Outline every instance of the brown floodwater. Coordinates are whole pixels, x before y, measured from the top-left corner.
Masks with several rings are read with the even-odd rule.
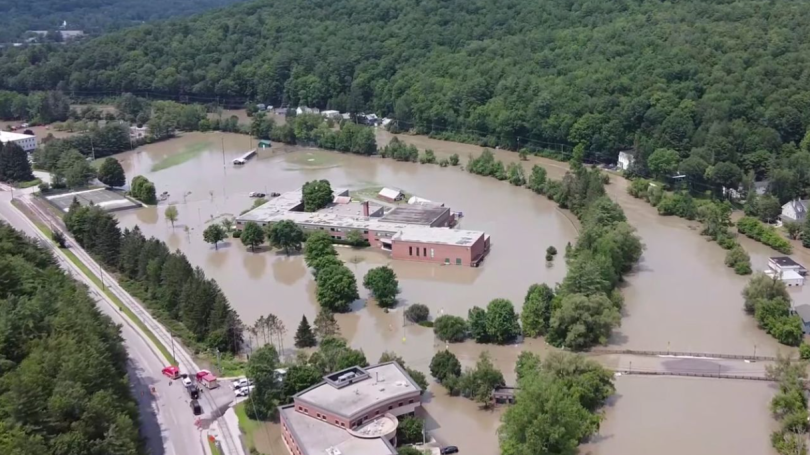
[[[273,312],[286,323],[285,347],[291,346],[293,334],[302,314],[312,321],[317,309],[314,283],[300,256],[287,257],[274,251],[248,252],[238,240],[231,240],[217,250],[202,241],[202,231],[207,224],[250,207],[249,191],[289,191],[312,179],[329,179],[334,187],[393,186],[463,211],[462,228],[487,231],[492,237],[492,251],[479,269],[393,261],[383,252],[339,247],[340,255],[360,281],[369,268],[389,264],[400,278],[401,306],[387,313],[365,300],[367,293],[361,288],[361,300],[354,304],[352,313],[337,316],[344,336],[373,362],[387,349],[399,353],[409,365],[427,373],[430,357],[445,344],[436,340],[431,330],[403,323],[402,308],[415,302],[426,304],[434,316],[444,313],[463,315],[474,305],[483,306],[495,297],[510,298],[519,310],[528,285],[543,282],[553,285],[563,279],[566,268],[561,256],[549,267],[543,258],[549,244],[561,251],[576,238],[575,219],[545,198],[492,179],[475,176],[457,169],[397,162],[276,144],[239,169],[229,162],[253,146],[247,136],[218,133],[188,133],[176,139],[149,145],[118,156],[129,178],[142,173],[155,182],[158,192],[169,191],[170,200],[157,206],[118,214],[122,226],[140,225],[146,236],[153,235],[184,252],[191,262],[216,279],[246,324],[251,324],[260,316]],[[696,222],[658,216],[654,208],[625,194],[626,181],[616,176],[607,191],[621,205],[647,247],[640,264],[622,288],[627,306],[621,327],[610,341],[611,347],[746,354],[774,354],[780,347],[742,311],[741,291],[748,278],[737,276],[723,265],[724,250],[701,237]],[[643,444],[633,445],[638,430],[631,425],[643,415],[646,422],[678,420],[713,430],[702,439],[708,449],[737,438],[740,433],[767,440],[770,418],[767,411],[768,386],[758,383],[762,397],[730,382],[728,399],[718,392],[727,381],[692,380],[687,387],[676,379],[624,377],[617,382],[619,397],[609,411],[601,437],[588,448],[595,454],[640,455],[652,452]],[[479,411],[475,403],[449,396],[434,384],[424,409],[439,441],[469,448],[464,453],[497,454],[497,429],[500,411]],[[482,350],[488,350],[511,383],[515,361],[522,348],[542,352],[548,349],[542,340],[532,340],[520,346],[481,346],[470,342],[449,347],[470,367]],[[431,148],[440,156],[458,153],[465,164],[467,155],[480,153],[479,147],[412,136],[399,137],[422,148]],[[195,147],[203,150],[186,162],[152,173],[152,165],[173,154]],[[762,269],[773,251],[760,244],[742,238],[755,269]],[[702,441],[682,441],[684,432],[653,432],[650,440],[670,448]],[[553,178],[562,177],[568,165],[534,157],[523,165],[542,164]],[[701,412],[700,404],[713,402],[732,424],[721,426],[722,419]],[[180,214],[174,229],[162,215],[168,203],[176,204]],[[752,442],[734,453],[746,454],[768,453]],[[694,402],[695,406],[658,406],[658,396],[666,396],[665,403]],[[518,160],[513,152],[494,151],[504,161]],[[392,135],[379,130],[377,143],[386,144]],[[731,410],[743,405],[745,401],[747,420]],[[277,439],[269,430],[266,443],[269,449]],[[801,290],[794,297],[803,301]]]

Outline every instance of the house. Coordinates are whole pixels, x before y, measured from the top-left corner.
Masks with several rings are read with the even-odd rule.
[[[781,217],[783,221],[792,221],[803,222],[807,215],[808,202],[810,202],[810,200],[802,200],[796,199],[790,201],[782,206],[782,210]]]
[[[796,306],[792,308],[792,311],[801,318],[803,327],[804,334],[810,334],[810,305],[805,304],[801,304]]]
[[[770,269],[765,271],[765,274],[772,278],[777,279],[785,283],[788,287],[803,286],[807,272],[807,270],[800,264],[796,262],[791,258],[786,256],[779,257],[770,257],[768,265]]]
[[[635,151],[633,150],[627,150],[621,151],[619,153],[617,165],[618,169],[624,171],[628,170],[633,163],[634,159],[634,155]]]
[[[400,190],[389,188],[382,188],[378,194],[378,198],[390,202],[394,202],[402,200],[404,197],[404,193]]]
[[[272,147],[270,146],[272,145],[270,140],[259,140],[257,144],[258,144],[258,147],[262,149],[268,148]]]
[[[296,113],[297,115],[308,114],[317,114],[321,111],[317,108],[311,108],[304,106],[300,106],[296,109]]]

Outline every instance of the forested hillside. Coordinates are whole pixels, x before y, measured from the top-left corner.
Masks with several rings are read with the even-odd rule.
[[[514,148],[552,144],[583,145],[588,159],[615,160],[616,151],[637,144],[646,155],[659,148],[674,149],[684,159],[696,148],[707,165],[727,160],[762,176],[767,170],[769,158],[781,153],[783,144],[801,141],[810,120],[810,92],[807,72],[810,67],[810,2],[737,0],[663,2],[658,0],[307,0],[300,2],[261,0],[232,6],[228,10],[122,31],[73,48],[42,47],[8,51],[0,60],[0,88],[23,90],[55,88],[96,92],[146,91],[174,96],[182,93],[243,97],[275,105],[308,105],[357,112],[367,110],[396,117],[401,127],[468,140]]]
[[[137,411],[126,377],[126,355],[117,327],[96,309],[85,288],[67,277],[57,266],[50,253],[0,221],[0,454],[50,454],[135,455],[142,453],[137,425]]]
[[[177,16],[184,16],[231,4],[241,0],[167,0],[163,1],[151,0],[0,0],[0,43],[5,42],[17,41],[26,30],[55,30],[66,21],[68,30],[82,30],[86,33],[94,34],[152,21],[166,19]]]

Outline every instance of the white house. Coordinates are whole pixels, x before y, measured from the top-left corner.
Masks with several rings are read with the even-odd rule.
[[[0,131],[0,142],[4,144],[10,142],[15,143],[22,148],[25,152],[31,152],[36,149],[37,145],[35,136],[31,135],[22,134],[3,131]]]
[[[783,221],[796,221],[800,222],[804,221],[807,215],[807,211],[809,200],[803,200],[795,199],[797,200],[792,200],[782,206],[782,210],[781,217]]]
[[[325,117],[326,118],[340,119],[341,115],[339,111],[335,110],[325,110],[321,112],[321,115]]]
[[[317,108],[311,108],[304,106],[300,106],[296,109],[296,113],[297,115],[308,114],[317,114],[321,111]]]
[[[634,160],[634,150],[627,150],[625,151],[620,151],[618,158],[617,166],[619,170],[628,170],[632,164]]]
[[[378,198],[391,202],[402,200],[404,196],[404,194],[401,190],[389,188],[382,188],[378,194]]]
[[[769,270],[764,271],[767,276],[781,280],[789,287],[798,286],[803,286],[807,272],[806,268],[789,257],[784,256],[778,257],[770,257],[768,264]]]

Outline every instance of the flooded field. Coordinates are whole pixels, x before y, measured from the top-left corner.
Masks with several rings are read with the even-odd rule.
[[[142,173],[155,182],[158,192],[169,191],[170,199],[158,206],[119,214],[122,226],[140,225],[145,234],[163,239],[173,248],[178,248],[219,283],[246,325],[271,312],[282,318],[288,330],[285,343],[288,347],[302,314],[313,320],[316,310],[315,285],[300,256],[287,257],[274,251],[248,252],[238,240],[228,242],[217,251],[200,238],[205,225],[250,208],[249,191],[289,191],[312,179],[329,179],[335,187],[394,186],[463,211],[462,228],[487,231],[492,237],[492,251],[479,269],[393,261],[383,252],[339,247],[340,256],[361,280],[368,269],[385,263],[393,267],[400,279],[401,305],[389,313],[364,302],[365,289],[349,314],[337,316],[343,334],[355,347],[362,347],[372,363],[387,349],[399,353],[409,365],[425,372],[435,351],[444,347],[427,328],[403,325],[402,308],[416,302],[428,305],[434,317],[442,313],[465,315],[468,309],[497,297],[510,298],[520,310],[526,289],[534,282],[553,285],[566,275],[562,259],[547,267],[542,257],[550,244],[560,249],[577,238],[573,217],[543,197],[492,179],[473,176],[463,171],[275,144],[241,168],[234,168],[230,161],[252,147],[250,137],[218,133],[188,133],[177,139],[151,145],[118,156],[129,178]],[[642,261],[625,286],[626,313],[610,347],[649,350],[670,350],[746,354],[774,354],[780,347],[743,312],[740,292],[749,278],[736,276],[723,263],[725,251],[698,235],[697,223],[658,216],[654,208],[625,194],[626,182],[617,176],[608,188],[610,196],[620,203],[647,246]],[[769,453],[768,435],[772,424],[766,406],[773,392],[764,383],[670,378],[622,377],[617,382],[618,392],[599,437],[582,452],[597,455],[641,455],[649,453],[723,453],[758,454]],[[497,454],[497,429],[501,411],[485,412],[467,400],[450,397],[434,384],[424,406],[429,427],[440,441],[459,446],[466,453]],[[510,383],[519,350],[546,351],[543,340],[530,340],[522,346],[481,346],[470,342],[449,347],[466,366],[472,366],[481,350],[489,350]],[[478,147],[407,136],[399,137],[422,148],[431,148],[441,157],[457,152],[465,164],[467,155],[481,152]],[[773,250],[741,238],[755,269],[762,269]],[[562,177],[567,165],[535,157],[523,165],[542,164],[553,178]],[[269,426],[259,446],[267,454],[278,445],[277,429]],[[188,160],[152,168],[174,154],[188,149],[201,150]],[[162,216],[167,203],[177,204],[180,216],[174,228]],[[496,156],[505,161],[517,161],[515,153],[496,151]],[[378,132],[378,143],[386,144],[392,135]],[[805,300],[801,290],[793,298]]]
[[[60,138],[69,137],[78,133],[74,133],[63,131],[58,131],[48,126],[36,126],[13,131],[16,133],[22,134],[26,130],[31,130],[37,138],[38,143],[49,134],[51,134],[56,138]],[[23,121],[0,121],[0,130],[7,131],[9,126],[20,126]]]
[[[617,393],[611,400],[599,433],[592,442],[581,447],[580,455],[684,455],[749,454],[765,455],[775,453],[770,444],[770,432],[776,429],[767,409],[774,390],[770,384],[761,382],[687,378],[624,376],[616,379]]]

